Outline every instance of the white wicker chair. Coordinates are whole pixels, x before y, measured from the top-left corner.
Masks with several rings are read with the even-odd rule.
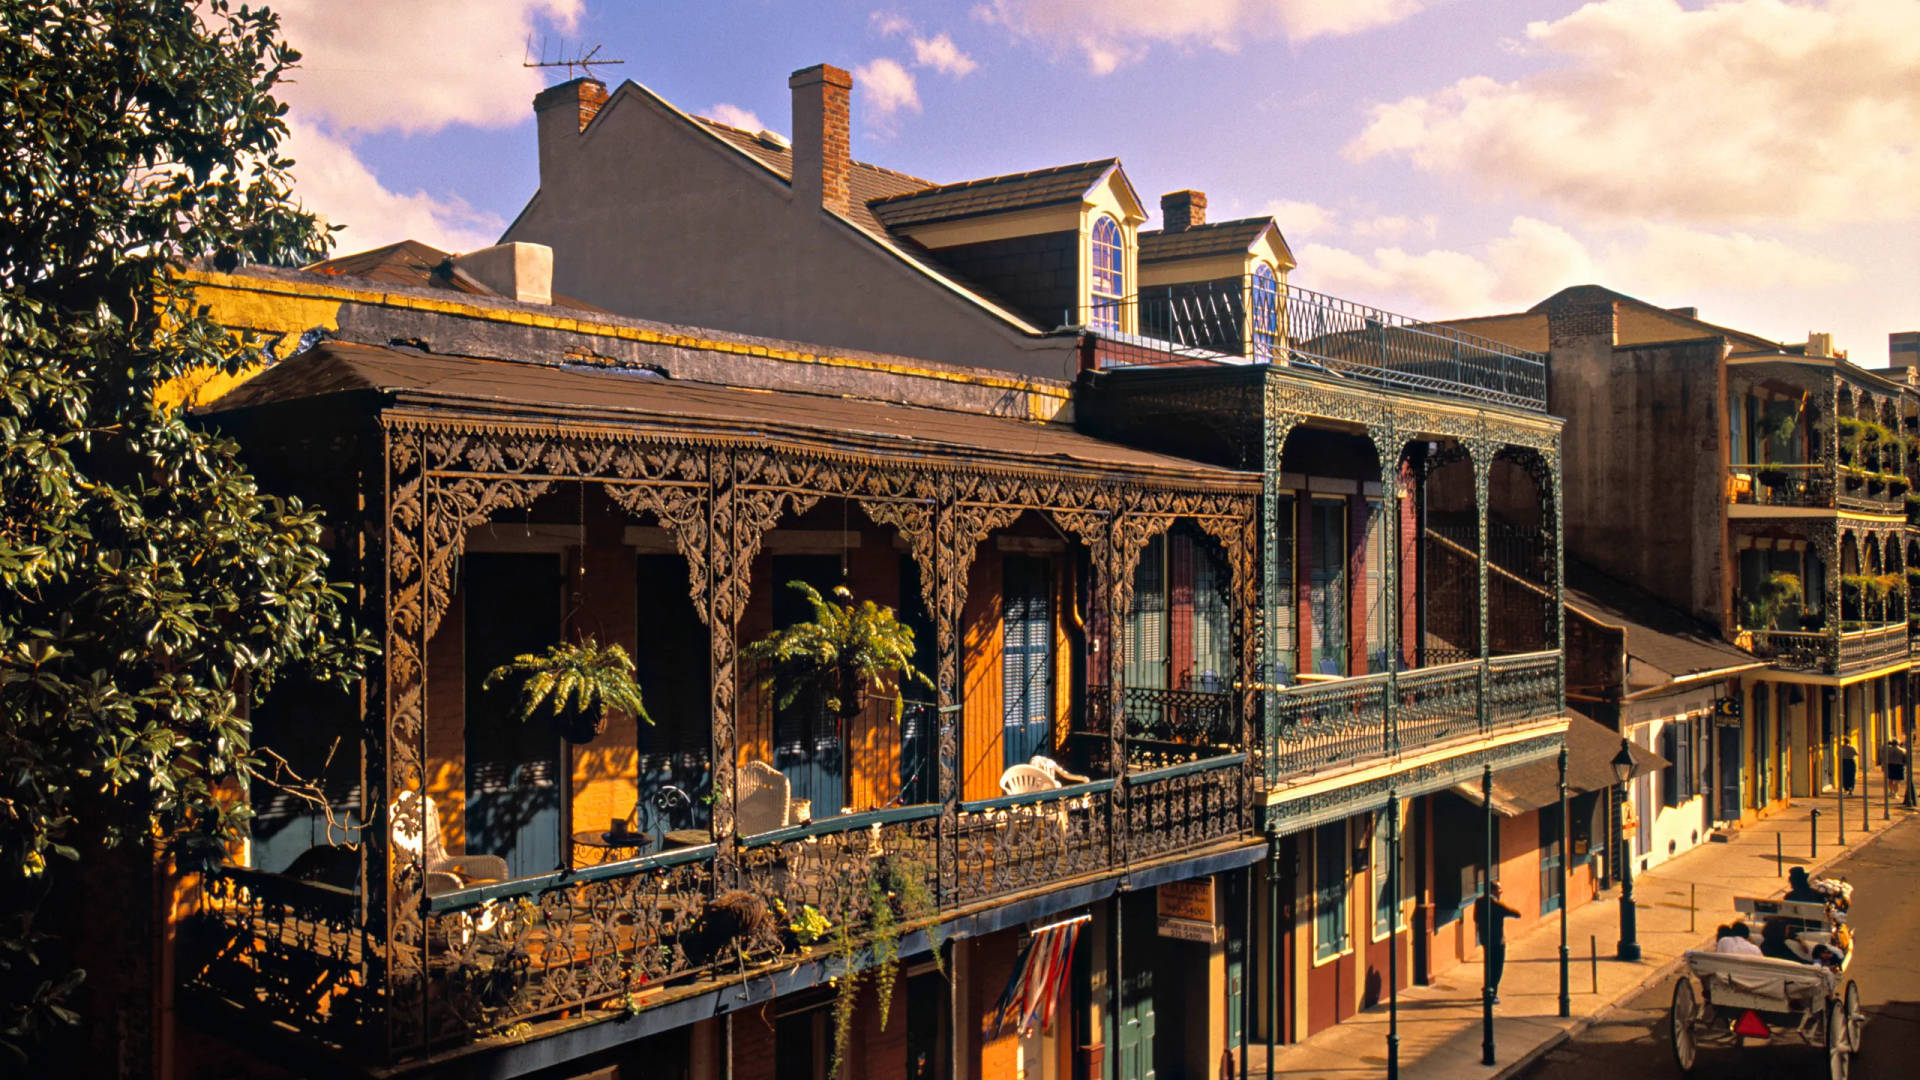
[[[476,881],[509,879],[511,872],[505,859],[494,855],[451,855],[445,850],[440,816],[436,803],[429,797],[424,799],[411,791],[403,791],[390,808],[392,842],[396,850],[411,854],[423,854],[426,876],[425,891],[431,896],[461,888]]]
[[[738,799],[736,813],[736,830],[741,835],[746,836],[781,828],[791,823],[791,785],[789,779],[764,761],[749,761],[737,771],[736,780]]]

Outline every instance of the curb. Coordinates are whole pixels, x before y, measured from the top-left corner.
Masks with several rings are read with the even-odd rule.
[[[1640,994],[1650,987],[1664,980],[1684,963],[1684,955],[1671,958],[1636,984],[1616,995],[1589,1013],[1569,1018],[1570,1023],[1531,1048],[1513,1062],[1490,1074],[1489,1080],[1509,1080],[1527,1070],[1548,1054],[1569,1042],[1609,1016],[1624,1002]],[[1905,822],[1897,818],[1861,841],[1839,850],[1830,858],[1822,861],[1816,866],[1809,866],[1809,873],[1824,869],[1842,860],[1862,853]],[[1920,815],[1910,815],[1905,821],[1916,820]],[[1784,892],[1784,887],[1773,891]]]

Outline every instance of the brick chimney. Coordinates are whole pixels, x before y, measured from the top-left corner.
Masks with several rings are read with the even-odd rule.
[[[1603,339],[1609,348],[1617,344],[1617,304],[1611,299],[1594,300],[1567,298],[1555,300],[1547,306],[1549,349],[1595,339]]]
[[[1188,189],[1164,194],[1160,200],[1164,230],[1169,233],[1185,231],[1193,227],[1205,224],[1205,214],[1207,199],[1204,192]]]
[[[817,205],[844,215],[850,211],[850,97],[853,81],[849,72],[824,63],[794,72],[788,80],[792,96],[793,167],[792,188],[797,203],[806,207]]]
[[[547,88],[535,97],[533,104],[537,120],[540,171],[543,179],[554,175],[553,169],[571,149],[575,140],[610,98],[604,83],[590,77],[582,77]]]

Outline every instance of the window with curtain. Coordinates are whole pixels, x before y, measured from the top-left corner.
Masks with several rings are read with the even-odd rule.
[[[1256,362],[1272,362],[1279,353],[1279,318],[1280,298],[1277,277],[1272,267],[1263,262],[1257,264],[1252,275],[1250,300],[1251,318],[1250,336],[1251,356]]]
[[[1111,215],[1103,215],[1095,221],[1091,235],[1090,283],[1092,296],[1090,326],[1097,330],[1116,332],[1121,329],[1121,304],[1126,294],[1124,236],[1119,224]]]
[[[1294,571],[1296,512],[1295,498],[1290,494],[1278,497],[1275,509],[1276,533],[1270,542],[1274,544],[1276,573],[1271,592],[1273,606],[1269,614],[1268,629],[1279,670],[1267,674],[1279,682],[1290,681],[1290,675],[1296,668],[1298,651],[1295,630],[1297,606]],[[1287,678],[1280,678],[1282,671],[1288,674]]]
[[[1386,627],[1388,614],[1385,590],[1385,570],[1391,531],[1385,502],[1369,501],[1364,550],[1364,568],[1365,640],[1369,674],[1388,670]]]
[[[1123,663],[1125,684],[1130,687],[1164,688],[1167,684],[1168,599],[1165,536],[1156,536],[1145,546],[1135,571],[1134,588],[1123,647]]]
[[[1345,952],[1348,947],[1348,896],[1347,881],[1348,859],[1348,828],[1345,820],[1317,827],[1314,838],[1314,942],[1316,960],[1326,960]]]
[[[1175,536],[1176,547],[1184,549],[1185,560],[1191,568],[1192,592],[1192,644],[1187,683],[1195,688],[1211,691],[1226,690],[1233,672],[1228,575],[1215,559],[1209,545],[1185,536]]]
[[[1322,674],[1348,674],[1348,651],[1347,504],[1345,500],[1315,499],[1311,504],[1312,565],[1309,583],[1309,601],[1312,619],[1311,634],[1312,657],[1315,671]]]
[[[1050,561],[1042,557],[1007,555],[1004,561],[1003,655],[1003,757],[1005,766],[1021,763],[1050,750],[1054,690],[1052,646],[1052,578]]]

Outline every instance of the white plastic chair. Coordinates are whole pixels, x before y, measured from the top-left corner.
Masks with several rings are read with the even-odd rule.
[[[1037,755],[1030,759],[1030,765],[1047,773],[1057,786],[1064,786],[1089,782],[1089,777],[1070,772],[1053,759],[1042,755]]]
[[[789,779],[764,761],[749,761],[738,770],[736,781],[738,796],[736,815],[736,830],[741,835],[752,835],[784,827],[791,823],[791,785]]]
[[[1000,777],[999,785],[1004,795],[1023,795],[1042,791],[1058,789],[1062,786],[1048,770],[1032,764],[1015,764],[1007,768]]]

